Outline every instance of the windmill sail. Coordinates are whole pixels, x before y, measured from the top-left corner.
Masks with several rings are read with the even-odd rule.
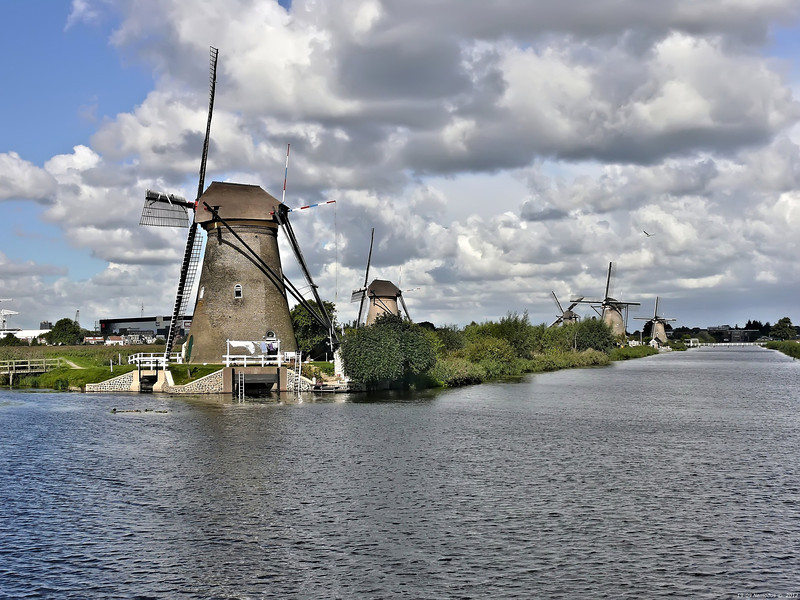
[[[358,290],[354,290],[351,297],[351,302],[360,302],[359,310],[356,322],[356,326],[358,327],[361,321],[361,320],[368,282],[374,238],[374,229],[372,227],[370,245],[363,287]]]
[[[178,318],[184,314],[190,297],[202,251],[202,236],[197,236],[197,224],[194,220],[190,227],[180,273],[175,302],[167,336],[164,358],[168,359],[170,355],[178,329]],[[210,51],[210,84],[209,105],[207,123],[200,166],[197,198],[201,196],[204,190],[204,183],[208,153],[215,94],[218,50],[212,47]],[[194,205],[196,211],[197,199]]]
[[[145,200],[139,224],[145,226],[180,227],[185,228],[189,227],[188,207],[194,206],[183,198],[177,196],[146,190]]]

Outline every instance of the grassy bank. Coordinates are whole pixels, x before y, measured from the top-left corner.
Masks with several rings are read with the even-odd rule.
[[[140,345],[134,346],[99,346],[83,345],[79,346],[20,346],[0,347],[0,360],[12,360],[63,359],[76,367],[65,367],[38,374],[14,377],[14,388],[33,388],[63,390],[76,389],[83,389],[87,383],[98,383],[134,370],[137,367],[127,364],[128,356],[139,353],[154,353],[163,352],[164,346],[155,345],[151,346]],[[8,376],[0,376],[0,384],[9,385]]]
[[[800,343],[793,341],[772,341],[767,343],[766,348],[779,351],[795,359],[800,358]]]
[[[51,389],[61,391],[84,389],[87,384],[101,382],[134,370],[136,366],[122,365],[113,367],[113,372],[110,367],[94,367],[78,369],[72,368],[61,368],[52,370],[45,373],[19,377],[15,377],[14,388]]]
[[[12,346],[0,347],[0,360],[22,360],[62,358],[82,368],[110,366],[112,360],[115,366],[120,362],[126,365],[129,356],[139,353],[163,353],[164,345],[109,346],[78,345],[80,346]]]
[[[506,377],[517,377],[530,373],[539,373],[574,368],[605,366],[614,361],[636,358],[657,354],[657,350],[646,346],[617,348],[608,353],[590,349],[580,352],[569,351],[553,352],[537,355],[530,359],[494,360],[491,357],[477,362],[473,362],[461,356],[440,357],[429,375],[428,384],[439,387],[454,387],[480,383]]]

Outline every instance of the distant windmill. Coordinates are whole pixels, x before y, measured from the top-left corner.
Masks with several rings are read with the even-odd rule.
[[[179,318],[185,314],[202,254],[202,236],[197,236],[199,224],[208,236],[190,332],[184,349],[187,362],[220,362],[228,340],[253,341],[278,338],[282,351],[297,351],[297,344],[288,307],[287,293],[292,295],[314,319],[328,330],[332,344],[338,343],[338,338],[304,260],[288,217],[292,210],[258,186],[233,183],[214,182],[205,190],[204,183],[216,84],[217,48],[211,48],[210,89],[209,106],[196,200],[192,202],[177,196],[147,190],[140,224],[189,228],[165,350],[165,358],[169,358],[179,326]],[[279,228],[283,230],[312,291],[317,307],[313,307],[283,273],[277,239]],[[189,225],[188,209],[192,209],[193,219]]]
[[[667,343],[667,338],[665,326],[667,322],[677,320],[674,318],[667,318],[659,316],[658,311],[659,299],[657,295],[655,302],[654,312],[652,317],[635,317],[635,319],[648,321],[646,322],[643,327],[650,323],[651,327],[650,338],[657,340],[659,345],[663,345]]]
[[[356,325],[360,326],[365,300],[368,300],[368,308],[365,325],[372,325],[380,315],[388,313],[399,316],[398,299],[402,306],[407,318],[411,320],[400,289],[389,280],[374,279],[368,286],[370,265],[374,239],[374,227],[371,233],[370,245],[363,287],[352,291],[351,302],[360,302]]]
[[[609,262],[607,281],[604,295],[602,300],[587,300],[582,297],[570,301],[578,303],[590,303],[596,311],[598,306],[601,310],[601,316],[604,322],[610,326],[614,336],[620,336],[625,334],[627,312],[630,306],[639,306],[641,303],[622,301],[609,296],[610,292],[613,266],[613,262]]]
[[[573,300],[567,309],[564,310],[554,291],[550,291],[558,308],[559,314],[555,321],[554,320],[548,327],[553,327],[559,324],[565,325],[568,324],[577,323],[580,318],[578,314],[572,311],[583,299],[583,297]]]

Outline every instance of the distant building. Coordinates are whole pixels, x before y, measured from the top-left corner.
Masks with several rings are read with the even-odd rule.
[[[44,330],[48,330],[52,329],[53,326],[51,322],[47,321],[43,321],[41,322],[40,323],[40,329]]]
[[[144,334],[149,336],[166,338],[171,320],[171,316],[153,316],[151,317],[117,318],[103,319],[99,320],[100,330],[100,334],[105,336],[116,335]],[[185,336],[191,325],[191,316],[181,316],[179,319],[179,328],[177,334],[180,336]]]
[[[0,330],[0,337],[4,337],[9,333],[21,340],[30,343],[34,340],[38,341],[40,343],[44,343],[44,335],[50,331],[49,329],[28,330],[18,329],[12,330]]]
[[[103,336],[86,336],[84,339],[84,343],[87,344],[93,345],[104,344],[105,340],[104,340]]]
[[[105,340],[105,345],[113,346],[117,345],[121,346],[125,344],[123,336],[108,336]]]

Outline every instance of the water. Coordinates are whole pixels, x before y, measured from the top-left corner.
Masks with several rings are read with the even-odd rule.
[[[365,397],[306,396],[304,403],[222,403],[155,396],[0,392],[0,598],[665,598],[800,597],[800,483],[797,466],[800,443],[800,362],[763,349],[694,350],[615,364],[610,368],[572,370],[450,391]]]

